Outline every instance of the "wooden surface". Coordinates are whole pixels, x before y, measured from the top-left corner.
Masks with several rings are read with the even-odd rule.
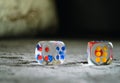
[[[92,41],[90,40],[86,40],[82,39],[77,40],[73,39],[59,39],[61,40],[66,44],[67,48],[67,55],[64,64],[60,65],[50,65],[40,66],[35,60],[34,56],[34,52],[37,42],[43,40],[50,40],[48,39],[14,39],[8,40],[10,39],[6,39],[4,40],[0,40],[0,83],[49,83],[47,82],[52,83],[120,83],[120,41],[118,40],[111,40],[114,46],[113,50],[114,58],[112,64],[103,66],[90,66],[87,64],[86,55],[87,42]]]

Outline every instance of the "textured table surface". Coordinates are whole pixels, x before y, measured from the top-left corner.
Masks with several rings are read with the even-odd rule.
[[[112,64],[104,66],[90,66],[87,64],[86,55],[87,42],[92,40],[78,39],[80,40],[74,39],[59,39],[61,40],[66,44],[67,48],[67,54],[66,59],[64,64],[60,65],[51,65],[41,66],[35,61],[34,54],[35,47],[38,41],[44,40],[41,38],[39,39],[14,39],[8,40],[10,39],[0,40],[0,83],[49,83],[47,82],[54,83],[120,83],[120,41],[118,40],[109,40],[113,43],[114,47],[113,49],[114,59],[112,63]],[[43,39],[46,40],[50,40],[48,39]]]

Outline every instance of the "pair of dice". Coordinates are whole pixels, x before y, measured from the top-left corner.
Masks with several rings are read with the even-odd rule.
[[[65,42],[59,41],[42,41],[38,42],[38,43],[35,49],[35,57],[37,62],[43,65],[46,64],[62,64],[64,62],[66,55],[66,47],[64,43]],[[99,65],[110,64],[112,62],[113,56],[112,50],[113,46],[111,42],[105,41],[90,41],[89,43],[88,41],[87,53],[88,57],[87,55],[88,63],[94,65]]]

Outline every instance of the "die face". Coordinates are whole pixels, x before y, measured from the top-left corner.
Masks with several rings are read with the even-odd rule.
[[[92,44],[92,47],[89,43],[88,46],[88,50],[87,48],[88,56],[88,63],[92,63],[96,65],[110,64],[110,63],[112,59],[112,45],[108,42],[97,42],[96,44],[96,42]]]
[[[35,51],[35,58],[38,63],[43,63],[44,59],[43,61],[42,49],[43,49],[41,44],[38,43],[36,46]]]
[[[57,63],[62,64],[64,62],[65,58],[66,51],[65,44],[61,41],[42,41],[38,43],[36,47],[35,52],[36,60],[41,64],[52,64]],[[41,57],[43,58],[40,57],[38,58],[39,55],[43,56]]]
[[[55,56],[55,60],[60,60],[61,62],[62,64],[65,59],[66,54],[65,56],[66,52],[66,48],[64,44],[59,44],[61,45],[56,45],[55,49],[57,54]]]

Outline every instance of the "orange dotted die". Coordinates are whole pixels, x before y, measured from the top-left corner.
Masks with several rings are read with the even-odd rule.
[[[88,56],[87,58],[89,59],[87,59],[89,64],[97,65],[110,64],[106,61],[108,61],[112,62],[109,60],[114,60],[110,58],[112,57],[110,56],[113,56],[113,46],[111,42],[107,41],[92,41],[88,42],[87,52]]]

